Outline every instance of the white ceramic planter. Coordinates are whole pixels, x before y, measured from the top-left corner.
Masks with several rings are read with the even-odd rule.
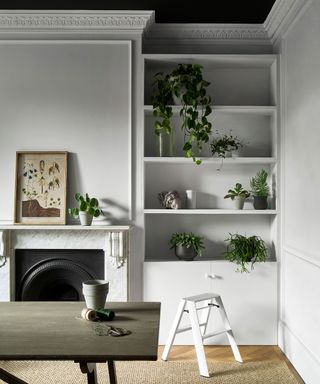
[[[81,225],[86,226],[90,226],[92,224],[93,216],[88,214],[87,212],[80,211],[79,214],[80,221]]]
[[[105,280],[89,280],[82,283],[82,290],[85,300],[87,308],[94,309],[96,310],[105,307],[106,298],[109,291],[109,282]]]
[[[242,210],[244,206],[245,198],[246,197],[239,196],[235,196],[233,200],[234,205],[234,209]]]

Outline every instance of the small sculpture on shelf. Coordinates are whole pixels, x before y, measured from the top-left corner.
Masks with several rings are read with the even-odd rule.
[[[177,191],[173,190],[171,191],[164,191],[159,193],[158,196],[160,202],[162,206],[163,207],[167,209],[180,209],[181,207],[181,199]]]

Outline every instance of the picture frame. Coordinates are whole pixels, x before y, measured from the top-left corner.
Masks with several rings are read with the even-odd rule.
[[[16,158],[15,193],[14,224],[37,225],[66,225],[67,170],[67,166],[68,152],[64,151],[16,151]]]

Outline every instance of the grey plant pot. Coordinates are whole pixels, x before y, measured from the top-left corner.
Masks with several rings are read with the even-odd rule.
[[[253,205],[256,210],[264,210],[268,208],[268,206],[267,197],[255,196],[254,195],[254,200]]]
[[[193,247],[188,248],[184,246],[180,245],[179,245],[175,247],[175,255],[181,260],[188,261],[192,261],[197,255]]]
[[[80,221],[81,225],[86,226],[90,226],[92,224],[93,216],[88,214],[87,212],[80,211],[79,214]]]

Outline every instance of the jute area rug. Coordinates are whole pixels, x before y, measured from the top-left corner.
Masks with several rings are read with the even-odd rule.
[[[274,384],[297,384],[297,381],[285,363],[276,361],[238,363],[228,362],[209,362],[208,365],[211,378],[206,378],[199,376],[198,366],[196,361],[158,361],[156,362],[116,362],[116,368],[118,384],[182,384],[196,384],[200,383],[229,384],[253,384],[257,383]],[[72,362],[39,362],[35,361],[15,362],[16,361],[6,362],[0,361],[0,367],[8,371],[23,380],[31,384],[86,384],[86,375],[82,374],[80,370],[79,365]],[[104,364],[97,364],[98,378],[98,382],[102,384],[109,383],[107,371],[107,366]],[[5,383],[1,379],[0,383]]]

